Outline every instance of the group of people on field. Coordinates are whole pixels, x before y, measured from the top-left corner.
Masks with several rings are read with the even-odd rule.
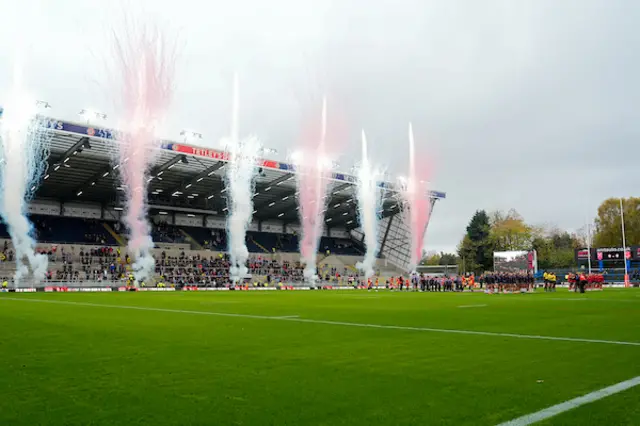
[[[479,279],[482,288],[483,283],[488,291],[506,292],[514,292],[524,290],[530,291],[534,289],[535,283],[534,275],[529,271],[523,271],[519,272],[488,272],[482,275]]]
[[[583,272],[578,273],[569,273],[567,276],[567,280],[569,284],[569,290],[576,292],[584,293],[586,289],[594,290],[595,289],[601,289],[604,282],[604,276],[601,274],[586,274]]]
[[[545,292],[552,292],[556,291],[557,277],[556,273],[552,272],[548,272],[546,270],[543,274],[543,278],[544,288]]]
[[[452,276],[447,275],[441,276],[429,276],[422,273],[415,273],[408,277],[399,276],[388,278],[382,282],[379,277],[372,277],[366,280],[363,284],[368,290],[382,288],[400,291],[431,291],[435,292],[450,291],[462,291],[467,288],[475,288],[475,278],[473,274],[470,274],[462,276],[458,275]]]

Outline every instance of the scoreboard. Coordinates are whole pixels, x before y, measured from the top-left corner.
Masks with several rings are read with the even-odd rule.
[[[583,262],[591,258],[592,261],[613,262],[628,260],[640,260],[640,247],[627,247],[626,250],[621,247],[615,247],[611,248],[592,248],[591,250],[584,248],[575,250],[575,257],[578,262],[583,261]]]

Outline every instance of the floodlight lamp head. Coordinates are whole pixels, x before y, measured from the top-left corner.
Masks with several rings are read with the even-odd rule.
[[[263,148],[262,150],[264,154],[277,154],[277,150],[272,148]]]
[[[186,139],[203,139],[203,137],[202,133],[183,129],[180,133],[180,136],[182,136]]]
[[[325,170],[329,170],[332,169],[333,165],[333,163],[329,158],[325,157],[319,157],[318,162],[319,169],[320,168]]]
[[[296,164],[300,164],[303,161],[304,157],[302,151],[294,151],[294,152],[290,154],[290,160]]]

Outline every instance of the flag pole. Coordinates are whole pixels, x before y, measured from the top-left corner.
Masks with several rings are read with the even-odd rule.
[[[590,276],[592,272],[591,253],[591,232],[590,225],[591,224],[587,223],[587,238],[588,258],[588,273]]]
[[[623,201],[620,197],[620,208],[621,222],[622,238],[624,258],[623,257],[624,262],[624,266],[625,274],[624,278],[625,280],[625,286],[629,286],[629,279],[627,265],[627,261],[626,257],[627,253],[626,243],[625,226],[623,208]]]

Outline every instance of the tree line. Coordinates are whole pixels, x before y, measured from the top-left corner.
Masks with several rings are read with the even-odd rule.
[[[449,265],[457,263],[462,271],[479,273],[493,269],[493,251],[520,251],[537,250],[539,270],[548,270],[576,267],[575,258],[575,249],[587,247],[588,243],[595,247],[622,247],[620,199],[612,198],[602,202],[593,223],[575,232],[570,232],[553,227],[528,224],[518,212],[513,209],[506,212],[500,211],[488,213],[484,210],[479,210],[473,215],[459,244],[455,254],[449,253],[429,254],[423,263],[429,265]],[[632,197],[623,200],[623,207],[626,241],[627,246],[640,245],[640,198]]]

